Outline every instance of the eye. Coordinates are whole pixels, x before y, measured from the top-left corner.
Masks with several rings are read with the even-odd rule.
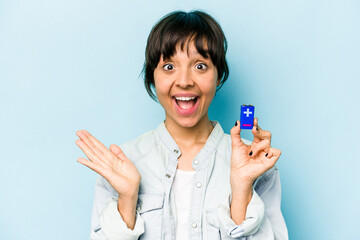
[[[195,68],[200,70],[204,70],[207,69],[207,65],[203,63],[200,63],[196,65]]]
[[[163,66],[163,70],[164,69],[167,71],[173,70],[174,68],[175,67],[171,64],[166,64]]]

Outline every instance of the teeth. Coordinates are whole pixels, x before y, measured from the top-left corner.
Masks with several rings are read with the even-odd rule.
[[[176,100],[185,101],[189,101],[194,99],[197,97],[176,97],[175,96]]]

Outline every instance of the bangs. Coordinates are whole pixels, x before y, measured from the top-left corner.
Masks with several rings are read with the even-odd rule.
[[[183,52],[185,43],[187,47],[186,51],[189,56],[189,42],[193,40],[197,51],[201,55],[206,59],[210,57],[212,61],[215,65],[220,62],[221,55],[218,50],[219,48],[217,42],[223,43],[221,41],[214,31],[200,15],[193,13],[187,13],[179,11],[180,12],[172,13],[169,17],[165,16],[163,21],[159,25],[155,26],[153,34],[150,38],[157,39],[157,41],[150,41],[148,45],[149,49],[147,62],[150,63],[151,67],[155,70],[162,54],[163,60],[171,58],[175,54],[177,45],[180,44],[180,48]]]
[[[163,36],[160,40],[160,48],[158,52],[163,56],[163,60],[172,57],[176,51],[177,44],[180,44],[181,51],[184,51],[184,45],[188,46],[186,50],[188,56],[189,54],[189,42],[193,40],[197,51],[206,59],[210,57],[209,52],[209,48],[207,44],[208,39],[212,39],[206,34],[206,26],[203,26],[203,28],[200,28],[196,18],[191,20],[189,25],[183,23],[185,19],[179,19],[179,22],[174,23],[175,26],[169,26],[170,31],[166,31],[162,36]]]
[[[189,56],[189,42],[193,40],[194,40],[195,46],[198,53],[202,55],[206,59],[210,57],[208,47],[206,43],[206,38],[204,38],[204,35],[194,32],[192,33],[185,36],[187,37],[180,35],[173,35],[172,37],[168,37],[168,39],[167,44],[163,45],[162,50],[161,48],[160,52],[163,57],[163,60],[168,59],[173,56],[176,51],[176,47],[179,43],[181,51],[184,51],[184,48],[185,42],[187,47],[186,51],[188,56]],[[206,44],[206,46],[203,45]]]

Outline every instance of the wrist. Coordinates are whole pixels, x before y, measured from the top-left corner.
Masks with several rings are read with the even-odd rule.
[[[230,178],[230,182],[232,190],[233,188],[245,191],[251,189],[254,181],[253,179],[240,173],[236,171],[231,171]]]
[[[137,195],[135,198],[135,196],[133,197],[119,197],[117,203],[118,210],[123,213],[128,213],[126,214],[135,213],[137,202]]]
[[[231,192],[232,198],[230,199],[235,200],[246,200],[247,203],[250,202],[250,201],[252,197],[252,191],[253,191],[252,187],[246,187],[242,188],[236,188],[238,189],[232,188]]]

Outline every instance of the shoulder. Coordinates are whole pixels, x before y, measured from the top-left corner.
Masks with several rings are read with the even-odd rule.
[[[151,130],[147,132],[146,132],[139,136],[134,139],[130,140],[119,145],[122,150],[127,157],[134,163],[139,159],[148,153],[151,149],[157,145],[155,130]]]

